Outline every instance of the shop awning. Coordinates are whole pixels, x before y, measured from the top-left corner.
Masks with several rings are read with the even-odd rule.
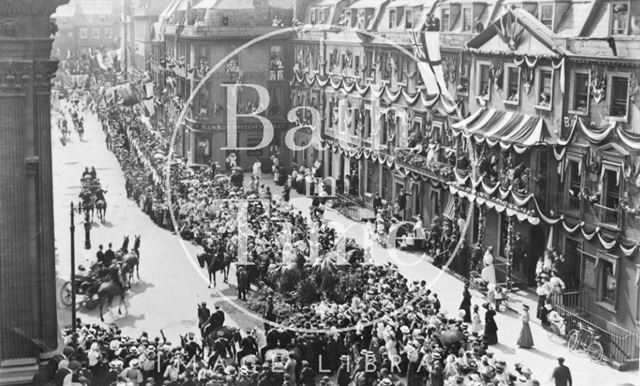
[[[444,211],[442,213],[443,216],[451,220],[453,220],[455,215],[455,205],[453,195],[450,195],[446,206]]]
[[[465,119],[453,125],[452,129],[456,135],[460,134],[468,138],[473,137],[476,143],[486,143],[492,147],[499,143],[502,149],[506,150],[512,147],[520,153],[531,147],[538,146],[551,146],[557,144],[557,139],[550,132],[543,118],[511,112],[500,111],[490,108],[483,108],[478,110]]]

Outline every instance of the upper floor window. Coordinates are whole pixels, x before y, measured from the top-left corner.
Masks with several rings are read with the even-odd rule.
[[[405,12],[405,28],[408,29],[412,29],[413,27],[413,12],[411,9],[407,9]]]
[[[396,27],[396,11],[397,10],[393,9],[389,11],[389,29],[392,29]]]
[[[601,204],[607,208],[617,209],[619,205],[620,197],[620,189],[619,172],[612,168],[605,168],[603,175],[603,189],[601,201]]]
[[[92,38],[95,39],[99,39],[100,37],[100,29],[96,28],[95,27],[92,31]]]
[[[571,84],[570,103],[570,111],[579,114],[586,114],[588,110],[590,76],[588,71],[578,72],[577,71],[572,74]]]
[[[628,33],[629,17],[629,1],[618,1],[611,3],[611,35],[625,35]]]
[[[443,8],[442,11],[442,20],[441,24],[442,28],[442,31],[449,31],[450,29],[450,25],[449,27],[450,21],[450,12],[449,8]]]
[[[79,31],[79,35],[80,39],[87,39],[88,35],[88,32],[86,28],[81,28]]]
[[[105,39],[107,40],[112,39],[112,29],[110,28],[105,28],[104,33]]]
[[[488,99],[490,94],[490,67],[489,63],[478,63],[477,74],[477,84],[478,96],[484,98]]]
[[[318,18],[317,20],[319,24],[324,24],[325,22],[325,15],[324,10],[319,10],[318,13]]]
[[[616,292],[617,284],[617,278],[618,274],[617,270],[618,264],[617,259],[614,255],[610,257],[600,253],[596,265],[599,270],[599,275],[597,284],[598,286],[598,300],[608,309],[615,310],[616,306],[617,290]]]
[[[621,73],[609,73],[608,77],[609,77],[608,81],[609,89],[607,95],[609,111],[609,116],[618,120],[626,120],[628,115],[628,103],[629,99],[628,95],[629,79],[629,75]]]
[[[462,31],[465,32],[470,32],[472,29],[472,9],[470,8],[464,8],[463,10]]]
[[[505,103],[510,104],[518,104],[519,100],[520,78],[520,68],[512,64],[504,66],[506,69],[505,74],[506,80],[504,83],[506,84],[507,88],[506,87]]]
[[[550,110],[552,105],[553,95],[553,70],[550,68],[539,68],[537,76],[537,103],[536,107],[539,108]]]
[[[553,30],[553,21],[554,5],[541,5],[540,10],[540,19],[541,23],[551,30]]]

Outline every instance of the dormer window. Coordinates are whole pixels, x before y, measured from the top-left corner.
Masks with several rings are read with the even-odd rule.
[[[627,121],[629,106],[629,96],[628,92],[629,88],[629,81],[630,75],[626,73],[613,72],[608,74],[608,81],[609,89],[607,93],[607,99],[609,110],[608,117],[613,120],[622,121]]]
[[[617,1],[611,3],[611,35],[628,35],[629,15],[629,1]]]
[[[449,8],[444,8],[443,7],[441,17],[442,23],[441,21],[442,31],[450,31],[450,12]]]
[[[405,28],[408,29],[412,29],[413,27],[413,10],[409,9],[408,8],[405,12]]]
[[[554,5],[550,4],[546,5],[541,5],[540,10],[540,19],[541,23],[551,30],[553,31],[553,23]]]
[[[394,29],[396,26],[396,11],[397,10],[393,9],[389,11],[389,29]]]
[[[471,32],[472,30],[472,9],[470,8],[464,8],[463,10],[462,31],[465,32]]]

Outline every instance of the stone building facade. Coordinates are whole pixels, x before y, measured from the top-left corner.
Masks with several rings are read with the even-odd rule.
[[[602,329],[607,355],[619,364],[638,358],[637,329],[640,325],[640,261],[638,257],[640,201],[640,134],[638,122],[637,82],[640,59],[640,7],[635,1],[551,0],[547,1],[477,0],[311,0],[295,2],[292,15],[302,25],[282,43],[286,95],[291,108],[311,106],[321,113],[318,118],[301,109],[285,127],[305,126],[295,131],[295,144],[304,147],[280,155],[285,165],[310,167],[320,162],[323,177],[337,180],[341,196],[370,209],[375,193],[391,203],[402,193],[408,193],[404,219],[429,225],[437,217],[462,230],[467,246],[454,258],[450,269],[466,277],[474,264],[473,250],[493,246],[500,285],[535,291],[538,262],[547,249],[562,257],[565,295],[560,306],[572,317]],[[438,92],[424,82],[413,55],[419,34],[439,40],[442,74]],[[169,26],[164,42],[168,63],[179,63],[180,56],[195,64],[196,43],[180,48],[180,41],[191,41],[198,22],[191,28],[187,22],[178,39]],[[175,84],[185,97],[193,88],[177,74]],[[436,95],[449,95],[459,109],[454,113]],[[322,147],[308,146],[320,132]],[[220,40],[203,44],[214,51]]]
[[[51,355],[58,349],[57,309],[53,222],[50,108],[51,81],[57,69],[57,61],[50,59],[53,39],[57,29],[50,17],[63,1],[33,0],[20,2],[0,1],[0,36],[0,94],[2,98],[0,119],[1,147],[0,177],[3,182],[0,192],[0,384],[29,383],[41,360]]]

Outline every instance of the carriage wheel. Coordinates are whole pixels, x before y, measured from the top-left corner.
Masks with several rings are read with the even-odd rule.
[[[60,291],[60,300],[63,305],[69,308],[72,304],[72,289],[71,282],[67,281],[68,282],[65,282]]]

